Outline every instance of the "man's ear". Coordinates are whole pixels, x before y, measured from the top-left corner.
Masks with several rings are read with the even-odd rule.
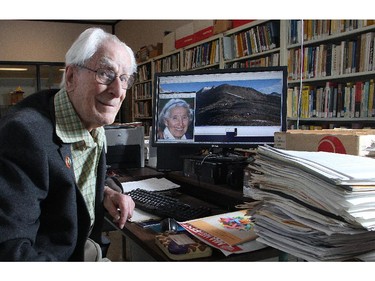
[[[65,83],[66,91],[69,92],[73,91],[74,87],[74,83],[75,67],[73,66],[67,66],[65,70]]]

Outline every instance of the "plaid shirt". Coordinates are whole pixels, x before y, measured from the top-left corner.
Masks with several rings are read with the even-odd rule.
[[[74,171],[76,182],[85,200],[91,219],[91,226],[95,219],[95,192],[97,173],[97,168],[99,160],[104,144],[105,139],[104,128],[102,127],[95,129],[90,132],[84,127],[73,107],[69,99],[65,89],[61,89],[55,96],[56,128],[56,132],[63,142],[71,144],[72,158],[72,166]]]

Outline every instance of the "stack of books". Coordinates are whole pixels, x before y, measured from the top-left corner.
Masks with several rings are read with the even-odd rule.
[[[375,159],[357,156],[324,152],[313,152],[282,150],[267,146],[258,148],[254,163],[249,167],[254,171],[249,184],[250,188],[249,196],[262,201],[259,208],[254,212],[255,230],[258,236],[258,241],[308,261],[335,261],[359,259],[364,260],[375,260]]]

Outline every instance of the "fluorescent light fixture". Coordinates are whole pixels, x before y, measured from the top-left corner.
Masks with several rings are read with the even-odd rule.
[[[27,68],[11,67],[2,67],[1,69],[0,67],[0,71],[25,71],[29,70]]]

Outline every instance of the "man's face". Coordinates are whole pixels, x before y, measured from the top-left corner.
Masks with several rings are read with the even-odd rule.
[[[71,101],[82,122],[89,131],[93,129],[104,125],[108,125],[113,123],[122,103],[126,96],[126,89],[122,88],[120,80],[117,76],[114,81],[108,85],[104,85],[97,82],[95,78],[96,73],[87,69],[76,66],[71,66],[66,69],[67,85],[67,91]],[[93,70],[101,68],[113,70],[118,77],[123,74],[130,75],[131,63],[130,57],[125,49],[117,43],[111,42],[106,42],[98,51],[86,64],[85,66]]]

